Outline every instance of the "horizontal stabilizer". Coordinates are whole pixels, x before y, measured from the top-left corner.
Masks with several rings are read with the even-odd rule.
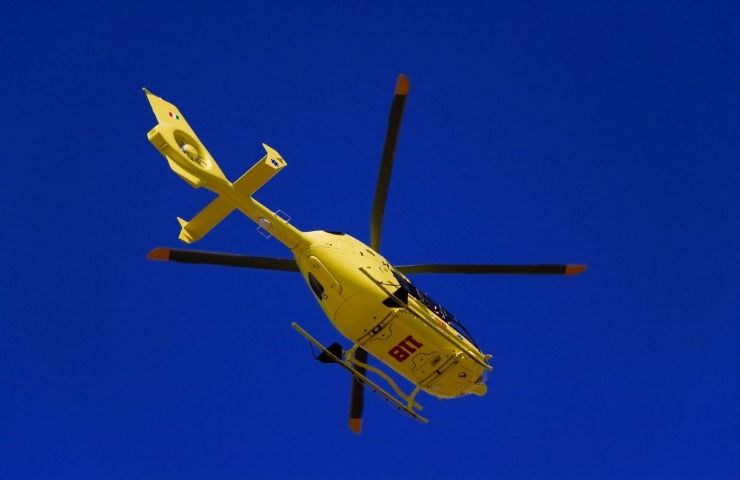
[[[235,209],[235,205],[223,195],[219,195],[194,217],[189,221],[177,217],[182,228],[179,236],[180,240],[188,244],[198,241],[222,221]],[[278,152],[267,145],[263,144],[266,154],[258,161],[233,184],[233,188],[239,195],[251,196],[260,188],[287,165]],[[190,183],[187,177],[180,174],[184,179]],[[176,171],[178,165],[174,165],[172,169]]]
[[[179,217],[178,218],[181,228],[179,239],[185,243],[190,244],[202,238],[229,215],[234,209],[233,203],[219,195],[194,217],[189,222]]]
[[[246,196],[251,196],[287,165],[285,161],[277,151],[264,143],[262,145],[267,154],[258,161],[233,184],[234,190]]]

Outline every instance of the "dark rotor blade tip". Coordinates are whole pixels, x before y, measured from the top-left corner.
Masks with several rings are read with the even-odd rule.
[[[360,434],[362,429],[362,419],[360,418],[350,418],[349,421],[349,427],[352,432],[356,434]]]
[[[147,259],[155,261],[170,261],[170,249],[162,247],[158,247],[151,250],[147,255]]]
[[[584,272],[587,268],[587,266],[582,264],[568,264],[570,265],[566,265],[565,272],[566,275],[578,275]]]
[[[400,74],[398,77],[395,89],[395,95],[400,95],[404,96],[408,95],[410,88],[410,83],[408,79],[404,74]]]

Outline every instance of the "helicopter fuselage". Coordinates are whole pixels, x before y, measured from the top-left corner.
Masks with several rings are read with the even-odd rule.
[[[491,369],[488,363],[489,356],[485,355],[463,335],[426,305],[403,290],[403,284],[411,283],[382,256],[367,245],[347,234],[322,231],[302,232],[302,242],[292,250],[301,273],[327,317],[341,334],[427,393],[440,398],[452,398],[472,393],[478,395],[486,394],[485,373]]]

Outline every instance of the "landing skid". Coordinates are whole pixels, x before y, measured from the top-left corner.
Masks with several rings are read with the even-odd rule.
[[[357,361],[354,357],[354,353],[359,346],[356,345],[346,352],[343,359],[337,356],[325,347],[301,327],[297,323],[293,322],[291,326],[312,344],[321,350],[321,353],[348,371],[359,381],[363,383],[371,390],[388,402],[397,409],[404,412],[413,418],[423,423],[428,423],[428,419],[418,414],[415,410],[421,410],[422,406],[415,402],[415,398],[421,388],[417,386],[410,395],[405,395],[393,379],[379,369],[370,365]],[[362,367],[377,374],[387,382],[400,399],[390,393],[357,369],[355,365]]]

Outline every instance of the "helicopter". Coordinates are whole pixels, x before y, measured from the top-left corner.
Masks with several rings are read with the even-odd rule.
[[[229,181],[177,107],[143,88],[158,123],[147,134],[149,141],[166,159],[171,169],[191,186],[210,190],[218,196],[190,220],[177,217],[181,227],[179,239],[188,245],[198,241],[236,209],[257,224],[258,231],[265,237],[274,237],[291,251],[293,258],[262,257],[161,247],[154,248],[146,256],[151,260],[216,265],[299,272],[330,322],[353,345],[345,350],[338,342],[325,346],[294,321],[292,327],[320,351],[317,360],[340,366],[353,375],[348,426],[353,433],[361,433],[365,385],[402,412],[423,423],[429,421],[419,413],[423,408],[415,399],[421,391],[438,398],[449,399],[469,395],[483,396],[487,393],[486,379],[493,368],[490,363],[492,355],[484,353],[464,326],[451,313],[412,283],[406,274],[527,274],[578,275],[587,268],[582,264],[544,265],[419,264],[393,265],[380,254],[383,218],[403,112],[410,87],[409,79],[401,73],[396,81],[370,219],[369,245],[345,233],[333,231],[300,231],[281,210],[272,211],[252,196],[288,164],[277,151],[264,143],[265,155],[233,183]],[[369,363],[369,355],[412,384],[414,388],[407,394],[386,371]]]

